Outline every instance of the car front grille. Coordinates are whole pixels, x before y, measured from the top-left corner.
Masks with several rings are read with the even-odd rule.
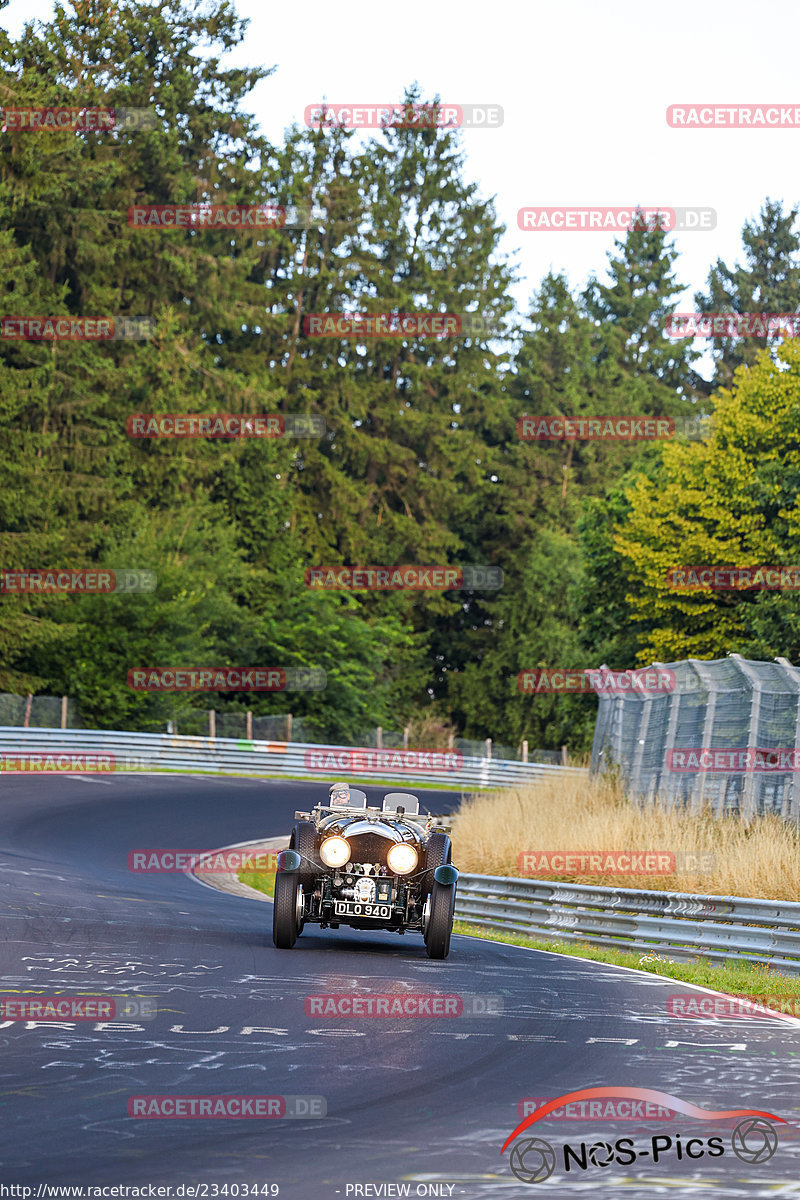
[[[374,833],[365,833],[348,839],[351,847],[351,862],[356,863],[375,863],[386,864],[386,856],[390,847],[394,844],[392,840]]]

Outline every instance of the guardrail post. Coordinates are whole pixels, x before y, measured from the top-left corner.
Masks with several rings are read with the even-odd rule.
[[[23,723],[23,727],[28,729],[29,725],[32,703],[32,694],[27,694]]]
[[[248,710],[246,713],[246,740],[251,741],[253,736],[252,731],[252,711]]]
[[[382,749],[382,727],[377,725],[376,730],[376,749]]]
[[[562,766],[568,766],[568,753],[566,745],[562,745],[561,750]]]
[[[68,697],[62,695],[61,702],[61,729],[64,730],[68,728]]]
[[[291,743],[292,737],[292,732],[293,716],[290,712],[287,716],[286,723],[287,727],[286,734],[286,741]]]
[[[410,726],[406,726],[404,729],[403,738],[403,747],[405,751],[409,748]]]
[[[209,710],[208,714],[209,732],[209,738],[213,740],[216,734],[215,710]]]
[[[528,741],[523,739],[522,744],[522,763],[528,763]]]
[[[488,737],[485,741],[486,749],[486,759],[491,761],[492,757],[492,739]]]

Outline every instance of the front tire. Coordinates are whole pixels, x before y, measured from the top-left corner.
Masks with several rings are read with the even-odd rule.
[[[316,847],[317,834],[315,825],[312,821],[299,820],[294,825],[290,834],[289,847],[300,853],[302,857],[298,875],[299,881],[305,892],[309,892],[313,890],[317,875],[323,870],[321,864],[315,867],[318,862]],[[312,859],[312,866],[307,860]]]
[[[430,910],[424,937],[428,956],[433,959],[445,959],[449,953],[455,906],[456,884],[445,886],[434,881],[432,890],[429,898]]]
[[[289,949],[294,946],[301,928],[298,918],[298,906],[302,898],[302,891],[297,873],[289,872],[278,872],[275,881],[273,912],[273,941],[276,948]]]
[[[452,847],[450,837],[439,831],[431,833],[425,848],[424,869],[426,873],[422,876],[421,893],[423,899],[432,893],[434,885],[433,870],[439,866],[452,863]]]

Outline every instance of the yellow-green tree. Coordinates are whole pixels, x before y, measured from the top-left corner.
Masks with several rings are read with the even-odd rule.
[[[614,550],[630,588],[626,597],[632,619],[642,623],[638,661],[669,661],[686,657],[721,657],[733,651],[764,659],[779,655],[800,659],[800,605],[796,592],[747,590],[678,590],[667,581],[670,569],[686,566],[800,565],[800,342],[785,341],[772,359],[767,351],[760,353],[754,366],[737,370],[730,390],[722,389],[716,396],[707,441],[669,444],[664,448],[662,468],[654,478],[638,477],[626,493],[631,508],[616,527]]]

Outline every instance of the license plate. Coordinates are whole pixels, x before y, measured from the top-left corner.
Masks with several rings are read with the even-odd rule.
[[[335,916],[356,916],[380,919],[387,919],[391,917],[392,908],[390,904],[367,903],[350,901],[343,901],[335,900],[334,905]]]

